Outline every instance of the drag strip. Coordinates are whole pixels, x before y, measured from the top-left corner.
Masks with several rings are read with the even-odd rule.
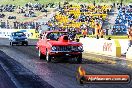
[[[2,65],[0,63],[0,88],[17,88],[14,84],[10,78],[7,74],[5,70],[4,70]]]
[[[24,67],[19,63],[13,59],[11,58],[1,51],[0,52],[0,59],[3,64],[7,67],[8,67],[8,69],[14,77],[13,79],[17,79],[14,81],[18,81],[20,83],[16,85],[18,88],[54,88],[46,82],[44,81],[40,78],[38,78],[40,77],[34,74],[29,70]]]
[[[132,86],[132,82],[128,84],[89,84],[81,86],[77,84],[76,79],[76,74],[77,70],[80,65],[86,70],[88,74],[128,74],[132,75],[132,70],[125,67],[123,67],[117,64],[115,65],[110,64],[106,63],[93,62],[93,61],[83,59],[83,63],[82,64],[78,64],[73,61],[69,62],[57,61],[52,62],[54,63],[46,63],[46,61],[44,60],[39,60],[38,53],[38,52],[35,47],[36,43],[37,40],[30,40],[29,42],[29,46],[10,46],[8,42],[8,39],[0,39],[0,55],[2,59],[0,59],[2,63],[4,63],[6,67],[11,69],[10,70],[15,76],[18,81],[22,86],[23,87],[36,88],[35,86],[35,85],[38,86],[38,87],[37,88],[46,88],[45,86],[49,86],[47,88],[52,87],[59,88],[119,88],[131,88]],[[37,83],[39,83],[38,84],[34,84]],[[21,74],[22,76],[21,78]],[[25,82],[24,80],[25,78]],[[39,87],[38,85],[40,85]],[[32,87],[29,87],[30,86]]]

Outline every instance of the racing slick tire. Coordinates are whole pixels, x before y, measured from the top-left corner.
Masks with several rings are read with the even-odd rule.
[[[77,58],[77,62],[80,63],[82,63],[82,54],[79,54]]]
[[[24,43],[27,45],[25,46],[28,46],[28,42]]]
[[[47,63],[51,62],[51,56],[50,56],[48,51],[46,51],[46,59]]]
[[[45,55],[43,55],[40,51],[39,49],[39,58],[41,59],[45,59]]]

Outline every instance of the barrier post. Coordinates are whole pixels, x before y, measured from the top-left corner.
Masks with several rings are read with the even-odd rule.
[[[115,41],[116,51],[116,57],[121,57],[121,48],[120,44],[118,40],[113,40]]]

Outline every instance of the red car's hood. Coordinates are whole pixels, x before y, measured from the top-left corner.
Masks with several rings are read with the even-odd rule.
[[[48,41],[48,43],[49,43],[53,46],[58,46],[71,45],[75,46],[80,45],[81,45],[83,44],[78,42],[72,41],[65,42],[59,41]]]

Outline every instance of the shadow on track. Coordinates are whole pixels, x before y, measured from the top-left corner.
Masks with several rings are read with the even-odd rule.
[[[49,63],[63,63],[76,64],[105,64],[102,62],[98,62],[90,60],[87,60],[83,58],[83,59],[82,63],[78,63],[76,60],[70,59],[71,60],[65,59],[54,59]],[[43,59],[43,61],[47,62],[46,61],[46,60]]]

